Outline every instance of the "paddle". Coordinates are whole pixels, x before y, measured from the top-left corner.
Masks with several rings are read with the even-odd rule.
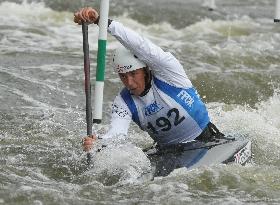
[[[88,26],[87,24],[83,22],[82,24],[83,42],[84,62],[84,67],[85,81],[85,85],[86,105],[86,114],[87,132],[87,136],[91,136],[92,134],[92,126],[93,124],[92,119],[92,115],[91,96],[91,92],[90,73],[90,68],[89,53],[88,34]],[[89,166],[91,159],[91,155],[88,151],[87,156],[87,163]]]
[[[100,8],[99,31],[98,43],[97,62],[96,77],[94,97],[94,111],[92,114],[91,99],[91,95],[90,72],[89,54],[88,33],[88,25],[84,22],[82,23],[83,39],[84,63],[85,82],[86,104],[86,113],[87,131],[87,135],[90,136],[92,135],[92,127],[93,123],[101,123],[102,118],[103,102],[103,97],[105,69],[106,52],[107,36],[108,19],[109,9],[109,0],[101,0]],[[89,166],[91,159],[90,153],[87,153],[87,162]]]

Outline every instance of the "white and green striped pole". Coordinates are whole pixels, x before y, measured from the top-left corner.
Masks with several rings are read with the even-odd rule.
[[[94,102],[93,123],[101,123],[102,118],[103,102],[104,79],[105,74],[106,56],[107,33],[108,22],[109,8],[109,0],[101,0],[100,7],[99,31],[98,45],[97,62],[96,77]]]
[[[275,8],[275,15],[274,22],[280,22],[280,0],[276,0],[275,5],[276,3]]]
[[[208,10],[211,11],[215,10],[216,8],[215,0],[209,0]]]

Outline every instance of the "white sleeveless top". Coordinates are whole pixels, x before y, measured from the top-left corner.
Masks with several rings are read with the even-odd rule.
[[[169,52],[164,52],[162,49],[121,24],[115,21],[113,21],[107,30],[114,36],[127,48],[141,60],[146,63],[151,70],[153,78],[151,83],[151,87],[148,93],[143,97],[131,95],[125,87],[115,99],[112,108],[112,114],[110,131],[101,138],[109,138],[116,135],[126,135],[132,119],[142,129],[148,132],[153,139],[159,144],[163,146],[177,143],[185,141],[191,141],[200,135],[209,122],[208,112],[204,104],[201,100],[195,89],[192,85],[179,61]]]

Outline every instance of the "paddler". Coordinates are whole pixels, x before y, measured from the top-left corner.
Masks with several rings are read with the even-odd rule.
[[[113,55],[113,65],[115,72],[117,72],[124,86],[120,93],[116,96],[112,105],[112,112],[110,128],[108,132],[100,138],[106,139],[118,136],[126,136],[132,119],[142,130],[147,131],[157,145],[157,149],[162,153],[166,150],[182,147],[185,142],[196,140],[204,142],[210,141],[214,138],[224,136],[218,130],[210,121],[207,109],[188,77],[183,67],[177,59],[169,52],[165,51],[144,37],[120,23],[114,20],[108,20],[108,32],[120,42],[120,46],[115,51]],[[99,15],[97,11],[89,6],[81,9],[74,14],[74,22],[80,24],[84,21],[90,24],[94,24],[98,25]],[[163,173],[159,170],[155,175],[166,175],[176,168],[185,166],[182,158],[187,156],[175,154],[176,160],[170,160],[168,167],[161,166],[168,170]],[[96,136],[89,136],[84,138],[83,145],[85,151],[89,151],[97,138]],[[167,159],[161,157],[161,163]]]

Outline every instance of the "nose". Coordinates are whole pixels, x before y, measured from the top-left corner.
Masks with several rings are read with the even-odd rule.
[[[127,75],[126,83],[128,87],[131,87],[134,83],[134,79],[131,75]]]

